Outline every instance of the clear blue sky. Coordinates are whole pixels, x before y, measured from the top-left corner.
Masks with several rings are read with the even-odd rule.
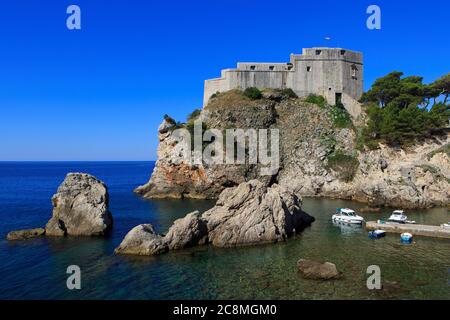
[[[105,0],[16,0],[1,2],[0,14],[0,160],[148,160],[156,158],[156,130],[165,112],[182,122],[190,111],[201,106],[204,79],[220,76],[221,69],[235,66],[238,61],[288,61],[290,53],[300,53],[302,47],[321,46],[339,46],[364,52],[366,90],[374,79],[393,70],[424,76],[427,83],[450,70],[450,34],[448,25],[450,2],[446,0],[351,0],[292,1],[234,0],[181,1]],[[66,27],[66,7],[71,4],[80,5],[82,12],[82,31],[69,31]],[[366,28],[366,8],[371,4],[378,4],[382,10],[382,31],[371,31]],[[333,38],[327,45],[325,35]]]

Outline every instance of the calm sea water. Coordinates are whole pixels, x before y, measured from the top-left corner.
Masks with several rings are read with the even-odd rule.
[[[330,220],[331,213],[338,207],[348,206],[358,209],[364,205],[347,201],[316,199],[304,199],[304,210],[316,217],[316,222],[302,234],[285,243],[232,249],[221,249],[205,246],[154,257],[138,257],[116,256],[112,253],[129,230],[140,223],[152,223],[159,232],[164,232],[174,220],[196,209],[203,211],[214,205],[212,201],[143,200],[133,194],[131,190],[147,181],[154,165],[150,162],[6,163],[0,163],[0,295],[0,299],[377,299],[381,298],[450,299],[450,240],[419,238],[411,245],[400,244],[399,235],[391,235],[379,240],[370,240],[363,229],[334,226]],[[43,226],[51,215],[51,198],[67,172],[86,172],[97,176],[109,186],[111,211],[114,217],[114,230],[110,238],[51,238],[34,239],[21,242],[4,241],[7,231]],[[296,260],[303,258],[334,262],[345,275],[339,280],[326,282],[303,280],[297,271]],[[397,281],[401,288],[391,291],[370,291],[365,287],[367,266],[380,265],[383,281]],[[450,220],[450,214],[444,207],[427,210],[408,211],[408,216],[419,223],[438,224]],[[71,291],[66,288],[66,268],[70,265],[80,265],[82,272],[82,290]],[[392,209],[387,209],[380,213],[361,214],[368,220],[386,218]]]

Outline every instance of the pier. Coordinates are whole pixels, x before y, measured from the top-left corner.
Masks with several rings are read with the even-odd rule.
[[[371,230],[383,230],[389,233],[401,233],[408,232],[416,236],[422,236],[440,238],[446,238],[450,239],[450,229],[445,229],[440,226],[436,226],[415,224],[407,224],[385,223],[379,223],[374,221],[366,222],[366,229],[370,231]]]

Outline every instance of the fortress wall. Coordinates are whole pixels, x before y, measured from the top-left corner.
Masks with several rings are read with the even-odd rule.
[[[203,106],[207,105],[208,102],[210,98],[214,93],[227,91],[226,86],[226,78],[218,78],[214,79],[206,80],[204,86],[204,91]]]
[[[280,89],[286,87],[287,79],[287,71],[252,71],[232,70],[227,73],[227,79],[231,88],[238,88],[243,90],[249,87],[256,87],[259,89],[272,88],[276,88]]]
[[[360,103],[352,97],[345,93],[343,93],[342,98],[342,103],[344,104],[345,108],[347,111],[352,117],[356,119],[360,115],[362,111],[362,107]]]
[[[357,101],[363,93],[363,74],[362,53],[338,48],[305,48],[300,54],[291,54],[290,63],[238,63],[238,69],[222,69],[222,77],[205,81],[204,105],[206,105],[211,95],[218,91],[222,92],[234,89],[239,89],[243,90],[249,87],[256,87],[260,89],[270,88],[279,89],[290,88],[294,90],[298,96],[303,97],[313,93],[324,96],[331,105],[336,104],[336,99],[340,97],[345,106],[353,116],[357,116],[362,108]]]

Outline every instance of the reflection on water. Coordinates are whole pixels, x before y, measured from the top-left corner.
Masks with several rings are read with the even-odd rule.
[[[363,229],[364,230],[362,225],[354,224],[348,224],[335,222],[333,221],[332,223],[333,225],[341,230],[341,234],[344,235],[351,235],[357,233],[363,233]]]
[[[317,219],[312,226],[284,243],[227,249],[204,246],[153,257],[116,256],[113,252],[128,231],[139,223],[153,223],[159,232],[166,232],[173,221],[195,210],[205,211],[214,204],[210,201],[161,200],[147,201],[137,197],[131,192],[151,171],[148,167],[134,164],[107,166],[74,167],[72,171],[89,171],[109,184],[111,196],[111,210],[115,216],[114,229],[110,238],[47,238],[18,242],[0,241],[0,298],[5,299],[382,299],[450,299],[449,275],[450,261],[450,240],[417,237],[411,245],[401,244],[399,235],[391,234],[377,240],[370,239],[363,228],[356,226],[334,225],[330,219],[336,208],[351,207],[367,221],[388,218],[393,209],[384,209],[376,213],[360,213],[363,204],[340,200],[304,199],[303,209]],[[49,202],[48,193],[68,169],[62,166],[59,175],[48,169],[48,176],[39,178],[39,185],[48,182],[51,187],[41,188],[26,187],[36,192],[31,201],[24,198],[16,202],[28,204],[23,209],[0,198],[0,226],[3,235],[7,230],[20,228],[26,222],[32,226],[44,224],[49,216],[49,208],[42,204]],[[296,264],[300,258],[334,262],[344,275],[340,280],[324,282],[304,279],[299,275]],[[416,222],[436,225],[450,220],[449,211],[443,207],[427,210],[410,210],[405,213]],[[382,280],[399,283],[392,290],[370,291],[365,287],[367,266],[380,265]],[[73,264],[80,265],[82,272],[82,291],[69,291],[66,287],[66,267]],[[18,190],[4,187],[2,191],[9,190],[17,196]],[[27,218],[31,209],[33,219]],[[8,195],[3,194],[3,199],[11,199]],[[15,219],[7,219],[12,213]],[[2,182],[0,169],[0,190]]]

